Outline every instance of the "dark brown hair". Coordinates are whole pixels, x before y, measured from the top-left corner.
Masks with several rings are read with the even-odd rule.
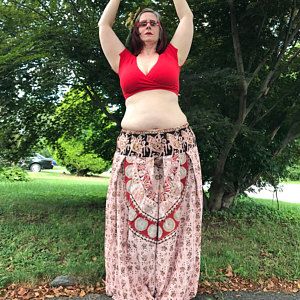
[[[144,46],[144,42],[140,39],[139,30],[138,26],[136,26],[136,21],[137,23],[140,19],[141,15],[146,12],[150,12],[154,14],[157,18],[160,23],[160,29],[159,38],[156,49],[157,53],[161,54],[166,49],[168,41],[167,40],[167,34],[162,23],[160,14],[152,9],[150,8],[144,8],[144,9],[140,11],[134,20],[133,25],[128,36],[126,40],[126,45],[132,53],[136,56],[140,53]]]

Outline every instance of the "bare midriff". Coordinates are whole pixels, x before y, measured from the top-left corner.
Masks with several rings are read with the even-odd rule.
[[[126,107],[126,111],[121,123],[121,128],[129,130],[140,130],[163,129],[178,127],[187,123],[187,119],[180,107],[178,101],[178,96],[173,92],[166,90],[160,90],[143,91],[135,94],[129,97],[125,100]]]

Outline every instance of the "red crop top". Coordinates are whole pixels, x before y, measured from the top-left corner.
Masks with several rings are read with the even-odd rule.
[[[137,57],[134,55],[126,48],[120,53],[120,61],[118,74],[120,79],[120,83],[125,99],[134,94],[141,91],[157,89],[163,89],[171,91],[178,95],[179,91],[179,78],[181,66],[178,65],[177,49],[170,42],[163,53],[159,55],[157,63],[151,68],[150,72],[146,75],[140,70],[137,64]]]

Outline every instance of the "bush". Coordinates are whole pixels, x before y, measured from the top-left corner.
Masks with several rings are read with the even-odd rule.
[[[295,165],[293,166],[288,168],[288,174],[287,179],[292,180],[299,181],[300,179],[300,165]]]
[[[4,167],[0,168],[0,181],[12,181],[10,182],[17,181],[27,181],[29,180],[27,172],[23,170],[23,169],[19,167],[14,166],[12,167]]]
[[[103,159],[96,154],[87,152],[84,147],[83,142],[79,140],[73,139],[66,140],[62,138],[58,139],[59,146],[56,150],[55,155],[70,172],[71,174],[75,174],[83,176],[87,175],[88,173],[99,174],[106,170],[110,166],[110,162]]]

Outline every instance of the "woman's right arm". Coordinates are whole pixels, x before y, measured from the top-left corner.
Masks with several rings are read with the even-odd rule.
[[[122,0],[110,0],[104,10],[98,23],[99,29],[99,37],[101,46],[104,53],[110,65],[115,72],[118,73],[120,58],[119,54],[123,51],[125,47],[119,39],[113,30],[112,27],[115,21],[120,2]]]

